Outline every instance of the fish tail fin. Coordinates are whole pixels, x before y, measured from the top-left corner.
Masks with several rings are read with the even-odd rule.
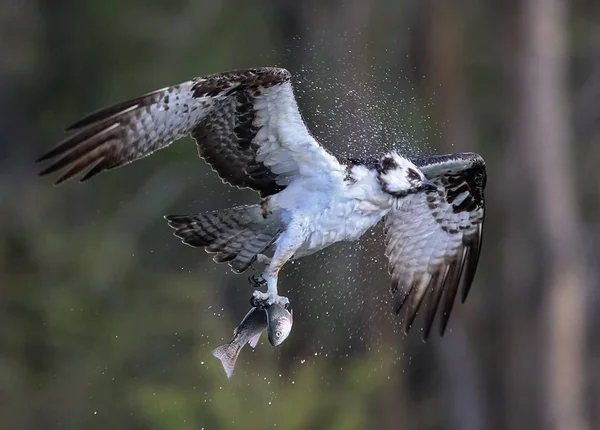
[[[265,218],[259,205],[247,205],[201,214],[179,215],[164,216],[170,226],[175,230],[174,235],[192,247],[204,247],[208,253],[217,254],[212,258],[216,262],[227,262],[235,272],[240,273],[248,268],[260,253],[270,246],[283,229],[283,225],[278,217],[270,216]]]
[[[233,373],[237,359],[242,348],[237,347],[230,343],[226,343],[215,348],[212,352],[213,356],[219,359],[221,362],[228,379],[230,379]]]

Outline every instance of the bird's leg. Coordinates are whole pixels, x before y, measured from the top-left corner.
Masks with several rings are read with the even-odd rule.
[[[253,306],[267,307],[275,303],[279,303],[285,306],[289,303],[289,298],[278,295],[277,282],[279,272],[284,264],[292,257],[299,247],[301,243],[297,235],[292,233],[292,229],[288,228],[285,233],[281,235],[277,241],[276,248],[273,257],[271,258],[268,266],[263,273],[262,278],[267,283],[267,291],[264,293],[258,290],[254,291],[251,301]]]
[[[255,290],[251,298],[251,302],[252,306],[257,307],[265,308],[270,306],[275,303],[278,303],[287,308],[289,304],[289,299],[283,296],[279,296],[277,286],[278,273],[270,275],[266,280],[267,289],[264,293],[258,290]]]
[[[271,265],[266,269],[261,278],[262,280],[262,285],[267,284],[267,291],[263,293],[259,290],[255,290],[251,299],[251,304],[256,307],[267,307],[275,303],[279,303],[283,305],[289,304],[289,300],[285,297],[282,297],[278,295],[277,283],[279,271],[287,259],[278,265]]]
[[[271,258],[263,254],[257,254],[255,262],[256,262],[260,264],[265,264],[269,265],[271,262]]]
[[[271,261],[271,258],[263,254],[257,254],[250,266],[254,269],[254,263],[263,264],[269,265]],[[257,288],[261,286],[265,283],[264,279],[263,278],[258,276],[253,275],[249,278],[250,284]]]

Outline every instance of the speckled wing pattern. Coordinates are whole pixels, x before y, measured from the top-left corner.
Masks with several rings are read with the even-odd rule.
[[[484,217],[484,189],[486,181],[485,161],[478,155],[471,153],[458,153],[450,155],[423,157],[412,160],[422,171],[428,179],[438,185],[438,190],[413,194],[396,200],[392,209],[385,219],[386,249],[392,280],[392,292],[395,297],[395,312],[399,313],[402,308],[406,307],[405,332],[409,331],[419,310],[424,302],[425,321],[422,338],[427,339],[440,304],[440,335],[444,334],[458,289],[462,290],[462,302],[466,299],[476,271],[482,242],[482,232]]]
[[[228,72],[205,76],[155,91],[134,99],[114,105],[91,114],[69,127],[67,136],[54,148],[37,160],[51,163],[39,174],[44,175],[66,168],[66,172],[58,179],[59,183],[87,170],[80,178],[84,181],[101,172],[135,161],[169,145],[179,138],[190,135],[197,141],[200,156],[206,160],[224,181],[234,186],[251,188],[266,196],[280,191],[297,175],[312,175],[341,168],[336,158],[321,147],[310,134],[301,117],[294,97],[290,74],[286,69],[267,67]]]

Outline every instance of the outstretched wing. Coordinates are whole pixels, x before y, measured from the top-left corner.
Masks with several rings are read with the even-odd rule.
[[[158,90],[129,101],[117,104],[91,114],[69,127],[66,138],[37,161],[52,161],[40,174],[44,175],[65,168],[69,169],[56,181],[59,183],[89,169],[80,180],[84,181],[101,172],[132,162],[167,146],[183,136],[190,135],[197,140],[200,156],[208,162],[224,181],[239,187],[250,187],[265,196],[281,190],[297,175],[321,175],[326,182],[327,176],[343,170],[336,158],[319,145],[309,132],[301,117],[294,97],[290,73],[282,68],[260,68],[229,72],[201,77],[170,87]]]
[[[396,200],[385,221],[386,235],[386,255],[389,260],[392,283],[392,291],[395,297],[395,312],[399,313],[403,305],[407,305],[405,327],[406,333],[410,330],[421,304],[426,301],[423,339],[428,337],[438,308],[441,301],[440,322],[440,335],[444,335],[458,288],[462,289],[462,302],[466,299],[475,274],[481,247],[484,216],[484,190],[486,179],[484,159],[475,153],[459,153],[450,155],[425,157],[412,160],[431,181],[438,185],[438,190],[413,194]]]

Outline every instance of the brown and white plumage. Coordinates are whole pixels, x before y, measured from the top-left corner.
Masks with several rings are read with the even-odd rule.
[[[196,78],[180,84],[154,91],[140,97],[94,112],[67,128],[68,136],[54,148],[37,160],[52,162],[41,174],[46,174],[68,167],[67,171],[58,179],[59,183],[91,168],[81,179],[84,181],[105,170],[112,169],[144,157],[171,144],[175,140],[188,135],[196,139],[200,156],[208,162],[223,180],[235,186],[252,188],[264,196],[272,194],[286,186],[294,175],[308,174],[316,169],[330,170],[340,169],[339,162],[312,138],[300,116],[294,96],[289,72],[284,69],[267,67],[222,73]]]
[[[386,241],[386,255],[389,259],[392,282],[392,291],[396,297],[395,312],[399,311],[406,304],[406,331],[410,329],[420,307],[425,305],[425,321],[423,337],[427,338],[440,303],[440,335],[445,331],[457,291],[462,288],[462,302],[466,299],[475,274],[481,248],[484,216],[484,203],[483,192],[486,180],[485,167],[482,157],[470,153],[412,159],[430,181],[438,185],[438,190],[412,194],[394,202],[392,209],[385,219]]]
[[[207,253],[214,254],[213,259],[216,263],[228,262],[233,271],[240,273],[246,270],[254,260],[257,254],[261,254],[272,244],[274,239],[284,230],[285,226],[279,219],[271,219],[266,224],[259,205],[246,205],[202,214],[184,215],[169,215],[165,217],[170,227],[174,229],[174,235],[181,239],[183,243],[193,247],[204,247]]]
[[[398,297],[396,311],[408,300],[407,330],[411,326],[423,298],[429,295],[424,336],[428,334],[440,300],[442,304],[441,334],[446,326],[456,291],[461,284],[465,297],[473,279],[481,245],[485,168],[482,157],[469,153],[409,160],[394,152],[371,158],[366,162],[347,160],[342,163],[314,139],[303,121],[294,97],[290,73],[284,69],[267,67],[202,76],[92,113],[69,127],[66,138],[37,161],[49,163],[42,175],[65,169],[58,183],[78,175],[84,181],[99,173],[142,158],[184,136],[191,136],[196,140],[200,157],[210,164],[223,181],[235,186],[251,188],[261,195],[261,204],[200,214],[166,216],[168,223],[185,243],[214,253],[216,262],[228,262],[236,272],[243,272],[259,257],[268,264],[263,274],[268,287],[267,294],[256,292],[255,298],[272,304],[277,298],[277,279],[279,271],[288,260],[308,255],[339,241],[356,240],[370,228],[385,218],[387,253],[390,262],[394,292]],[[262,254],[273,247],[272,259]]]

